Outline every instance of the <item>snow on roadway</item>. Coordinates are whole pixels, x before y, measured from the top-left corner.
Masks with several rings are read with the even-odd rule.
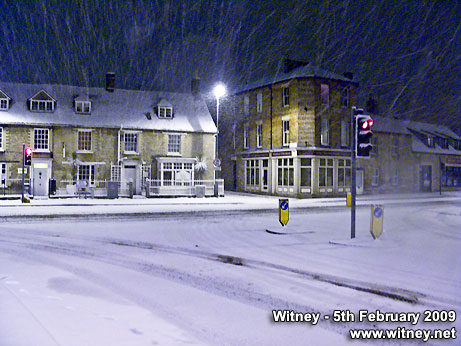
[[[272,320],[272,309],[287,309],[302,312],[320,312],[323,316],[337,309],[407,312],[422,312],[428,309],[454,309],[461,312],[461,255],[461,209],[459,204],[425,206],[385,207],[385,234],[374,242],[369,234],[369,209],[358,209],[357,239],[349,240],[349,214],[347,210],[323,211],[292,211],[285,235],[268,234],[265,229],[280,230],[276,214],[230,215],[207,217],[166,217],[154,220],[107,220],[99,222],[65,221],[26,223],[3,223],[0,229],[0,345],[7,345],[55,345],[181,345],[185,344],[232,345],[349,345],[359,343],[346,337],[350,328],[436,328],[461,330],[461,322],[411,325],[403,323],[334,323],[321,320],[316,326],[305,323],[276,324]],[[415,304],[369,292],[371,291],[417,300]],[[456,340],[430,341],[424,344],[456,345]],[[222,262],[236,257],[243,265]],[[409,340],[397,340],[392,344],[411,345]],[[370,342],[374,345],[388,345],[388,340]]]

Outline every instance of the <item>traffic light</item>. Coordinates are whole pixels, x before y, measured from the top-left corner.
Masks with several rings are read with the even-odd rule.
[[[356,157],[369,157],[371,149],[372,149],[371,138],[373,134],[371,130],[371,126],[373,125],[373,120],[369,115],[359,114],[356,117]]]
[[[31,166],[32,153],[32,149],[28,147],[24,149],[24,162],[25,166]]]

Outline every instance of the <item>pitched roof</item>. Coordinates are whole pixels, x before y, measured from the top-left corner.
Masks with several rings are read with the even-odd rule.
[[[343,81],[345,82],[359,84],[356,80],[348,78],[344,76],[321,68],[310,64],[296,68],[285,73],[283,67],[274,73],[256,81],[247,84],[243,86],[237,88],[235,91],[236,94],[250,90],[251,90],[292,79],[297,78],[313,77],[329,79]]]
[[[54,125],[61,126],[72,126],[118,128],[187,132],[216,133],[216,127],[206,104],[204,100],[187,93],[180,93],[116,89],[111,93],[102,88],[92,88],[62,85],[7,83],[0,82],[0,90],[8,94],[13,101],[8,111],[0,111],[0,123],[50,126]],[[41,112],[31,112],[27,107],[27,100],[43,89],[58,102],[53,113]],[[174,108],[174,119],[158,119],[153,110],[161,99],[167,100]],[[74,112],[73,100],[88,99],[92,101],[91,114],[78,114]],[[151,120],[145,115],[151,113]]]
[[[446,139],[461,140],[459,136],[445,125],[399,119],[388,117],[373,115],[374,124],[373,125],[373,132],[380,132],[401,134],[412,135],[412,149],[417,152],[441,154],[446,154],[461,155],[461,151],[449,146],[448,149],[440,147],[436,142],[434,147],[429,147],[420,140],[418,134],[429,135],[429,136],[445,138]]]

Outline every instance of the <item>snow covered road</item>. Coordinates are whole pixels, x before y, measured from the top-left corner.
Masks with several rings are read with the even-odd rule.
[[[403,323],[349,322],[337,323],[322,318],[336,310],[350,310],[355,313],[362,309],[401,312],[423,312],[427,310],[461,310],[461,206],[455,202],[433,206],[385,207],[385,234],[374,242],[369,233],[369,210],[359,209],[357,217],[357,239],[349,240],[349,211],[343,210],[292,211],[286,234],[269,234],[266,229],[281,231],[276,213],[228,214],[204,218],[199,215],[136,220],[128,219],[93,221],[11,222],[0,225],[0,345],[161,345],[203,344],[214,345],[342,345],[359,344],[348,337],[350,328],[394,328],[398,327],[436,329],[460,328],[459,318],[453,323],[428,323],[415,326]],[[320,323],[273,323],[273,309],[321,313]],[[456,340],[430,340],[427,344],[456,345]],[[419,340],[393,340],[393,344],[420,344]],[[373,340],[372,344],[387,345],[391,340]]]

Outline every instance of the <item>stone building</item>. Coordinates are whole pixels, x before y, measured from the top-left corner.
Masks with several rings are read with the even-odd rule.
[[[352,106],[357,104],[356,96],[358,85],[351,74],[339,75],[302,62],[286,61],[285,69],[240,88],[229,98],[223,108],[220,124],[220,156],[222,160],[222,175],[229,190],[286,196],[304,197],[345,195],[350,189],[351,179],[350,142],[350,122]],[[373,132],[374,148],[370,158],[357,158],[357,193],[416,191],[438,191],[441,185],[443,189],[459,188],[461,163],[460,137],[446,127],[418,122],[403,121],[372,115],[374,119]]]
[[[224,107],[220,130],[221,156],[223,160],[222,174],[227,188],[232,190],[300,197],[336,195],[346,193],[350,188],[351,169],[350,152],[350,125],[351,107],[356,101],[356,91],[358,84],[351,74],[339,75],[302,62],[286,61],[285,69],[265,78],[249,84],[236,91]]]
[[[205,103],[199,95],[198,81],[193,80],[191,93],[179,93],[115,89],[115,75],[108,72],[106,88],[93,88],[58,85],[34,85],[14,83],[0,83],[0,170],[4,189],[16,184],[21,180],[22,154],[22,143],[33,149],[32,164],[26,173],[26,180],[30,179],[30,191],[34,196],[49,195],[49,179],[55,178],[59,188],[69,187],[79,180],[88,182],[90,186],[99,187],[110,181],[119,181],[123,190],[125,184],[131,182],[135,194],[141,194],[148,180],[159,186],[191,185],[197,176],[194,168],[199,158],[210,168],[215,157],[215,145],[216,127]],[[201,179],[213,179],[213,171],[209,169],[199,175]]]
[[[372,140],[373,146],[370,158],[358,160],[359,175],[363,173],[365,189],[371,192],[400,192],[413,191],[430,192],[461,189],[461,138],[447,127],[442,125],[373,115],[374,122],[373,129],[374,134]]]

